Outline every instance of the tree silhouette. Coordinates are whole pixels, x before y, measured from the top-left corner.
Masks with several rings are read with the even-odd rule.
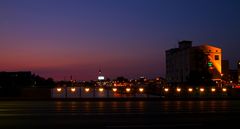
[[[126,78],[122,76],[120,76],[116,78],[115,81],[122,82],[128,82],[130,81]]]

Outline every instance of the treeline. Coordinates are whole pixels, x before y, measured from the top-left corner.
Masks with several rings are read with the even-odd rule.
[[[33,74],[30,72],[0,72],[0,96],[17,96],[21,93],[22,89],[27,88],[50,88],[54,87],[55,83],[53,79],[52,78],[48,78],[46,79],[37,75]]]

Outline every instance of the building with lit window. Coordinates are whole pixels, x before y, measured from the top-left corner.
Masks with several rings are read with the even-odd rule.
[[[181,41],[178,48],[173,48],[165,51],[166,57],[166,78],[168,82],[173,83],[183,83],[188,81],[194,75],[199,76],[204,79],[203,73],[201,76],[201,73],[207,72],[211,73],[212,77],[211,76],[212,80],[216,81],[220,81],[223,74],[222,73],[221,63],[222,61],[222,52],[221,48],[216,47],[209,45],[192,46],[192,41]]]

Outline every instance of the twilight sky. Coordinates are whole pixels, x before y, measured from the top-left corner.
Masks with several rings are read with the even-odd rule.
[[[105,76],[112,79],[118,76],[125,76],[129,78],[136,78],[140,76],[146,76],[150,78],[165,75],[165,50],[176,47],[179,40],[192,40],[194,45],[207,44],[214,45],[223,49],[223,58],[230,60],[232,69],[236,67],[236,62],[240,56],[240,0],[0,0],[0,71],[22,71],[29,70],[44,77],[52,77],[57,80],[68,79],[72,75],[73,79],[82,80],[96,80],[98,71],[100,68]]]

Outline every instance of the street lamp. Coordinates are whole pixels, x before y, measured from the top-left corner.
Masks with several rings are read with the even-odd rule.
[[[217,90],[214,88],[212,88],[211,91],[214,92]]]
[[[103,88],[99,88],[99,92],[103,92],[104,89]]]
[[[91,90],[89,88],[85,88],[85,92],[89,92]]]
[[[132,90],[130,88],[126,88],[126,92],[130,92]]]
[[[168,88],[164,88],[164,91],[167,92],[170,90]]]
[[[145,90],[143,88],[139,88],[139,92],[143,92]]]
[[[74,92],[77,90],[75,88],[71,88],[71,91]]]
[[[188,91],[191,92],[194,90],[191,88],[189,88]]]
[[[181,92],[181,88],[177,88],[177,90],[176,88],[177,92]]]
[[[61,92],[63,90],[61,88],[57,88],[57,92]]]
[[[112,88],[113,92],[116,92],[117,90],[117,88]]]
[[[228,90],[225,88],[223,88],[222,91],[225,92]]]

